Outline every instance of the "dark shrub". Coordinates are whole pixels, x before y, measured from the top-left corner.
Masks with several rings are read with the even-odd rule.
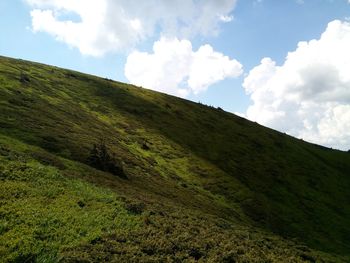
[[[23,73],[21,73],[20,78],[21,79],[19,79],[21,83],[29,83],[30,81],[30,80],[29,76]]]
[[[150,148],[145,142],[142,144],[142,149],[147,151],[151,149]]]
[[[197,248],[191,248],[189,252],[189,256],[193,257],[195,260],[199,260],[200,258],[204,256],[202,252]]]
[[[0,145],[0,155],[3,156],[8,156],[10,154],[11,150],[8,148],[4,146]]]
[[[125,209],[130,213],[135,215],[139,215],[142,214],[145,209],[145,204],[140,202],[127,202],[125,205]]]
[[[86,205],[83,201],[79,200],[78,203],[77,203],[80,208],[84,208]]]
[[[59,142],[55,137],[49,136],[45,136],[41,137],[40,147],[41,147],[46,150],[50,152],[58,153],[61,149],[60,143]]]
[[[102,139],[98,144],[94,144],[87,161],[89,165],[93,167],[102,171],[108,172],[112,174],[122,178],[127,179],[127,177],[123,169],[121,162],[118,161],[113,154],[110,153],[104,141]]]
[[[72,72],[67,72],[66,75],[68,78],[73,78],[78,79],[78,76]]]

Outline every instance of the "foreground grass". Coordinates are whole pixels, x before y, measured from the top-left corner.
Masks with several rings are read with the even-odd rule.
[[[190,211],[182,208],[160,207],[156,205],[145,207],[144,203],[135,200],[131,201],[117,195],[108,188],[103,188],[67,175],[67,173],[82,170],[78,163],[76,167],[71,162],[51,156],[41,160],[49,161],[60,168],[38,162],[32,156],[37,156],[40,149],[26,145],[4,136],[0,136],[0,197],[1,202],[0,215],[0,256],[3,262],[193,262],[198,261],[219,262],[302,262],[310,260],[321,262],[342,262],[343,259],[315,251],[291,241],[285,240],[262,231],[218,218],[196,211]],[[92,173],[89,168],[83,172]]]
[[[59,260],[59,253],[62,249],[76,246],[83,242],[89,242],[101,238],[102,233],[108,233],[117,229],[122,229],[126,231],[130,231],[138,227],[140,221],[137,217],[129,215],[116,194],[109,190],[97,187],[84,181],[63,176],[61,171],[54,167],[41,164],[26,155],[14,151],[2,143],[0,147],[0,198],[1,202],[0,213],[0,258],[6,262],[26,262],[43,261],[50,262]]]

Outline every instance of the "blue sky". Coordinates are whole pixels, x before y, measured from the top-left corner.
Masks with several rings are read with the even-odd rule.
[[[343,149],[350,148],[350,128],[346,123],[350,118],[349,100],[350,86],[346,78],[338,77],[350,72],[345,69],[343,58],[350,56],[345,44],[349,39],[350,4],[348,0],[222,0],[218,1],[202,0],[182,0],[172,1],[150,0],[147,5],[139,1],[111,0],[1,0],[0,5],[0,55],[36,61],[135,84],[223,108],[228,111],[235,112],[262,124],[323,145]],[[326,87],[328,95],[314,85],[320,81],[324,83],[333,83]],[[297,47],[300,41],[307,41],[305,49]],[[338,46],[342,47],[343,55],[335,54]],[[86,23],[76,30],[73,24]],[[287,59],[288,51],[295,55]],[[331,36],[321,39],[322,34]],[[316,52],[322,52],[319,59]],[[301,72],[309,72],[305,76]],[[154,44],[158,51],[153,50]]]

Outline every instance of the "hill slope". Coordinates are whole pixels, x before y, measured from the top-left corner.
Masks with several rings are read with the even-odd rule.
[[[221,110],[137,87],[46,65],[0,57],[0,257],[9,262],[59,260],[75,262],[81,260],[93,261],[162,262],[167,261],[258,262],[347,261],[350,251],[350,154],[307,143],[256,124]]]

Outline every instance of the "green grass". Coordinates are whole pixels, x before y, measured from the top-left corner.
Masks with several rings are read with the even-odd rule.
[[[141,221],[128,213],[117,195],[108,189],[97,187],[82,180],[66,177],[61,171],[54,167],[40,164],[27,155],[14,152],[14,141],[10,140],[12,149],[5,147],[6,137],[1,137],[0,172],[0,198],[1,202],[0,215],[0,258],[6,262],[29,262],[43,258],[58,259],[59,249],[77,246],[82,242],[88,242],[101,238],[102,234],[109,233],[118,227],[130,231],[138,227]]]
[[[68,262],[81,261],[152,262],[200,260],[214,262],[280,262],[287,258],[291,262],[313,261],[346,262],[350,252],[350,154],[307,143],[256,124],[221,110],[137,87],[46,65],[0,57],[0,203],[0,256],[7,262],[19,262],[23,261],[50,262],[61,259]],[[94,144],[103,138],[109,150],[122,165],[128,180],[89,167],[88,157]]]

